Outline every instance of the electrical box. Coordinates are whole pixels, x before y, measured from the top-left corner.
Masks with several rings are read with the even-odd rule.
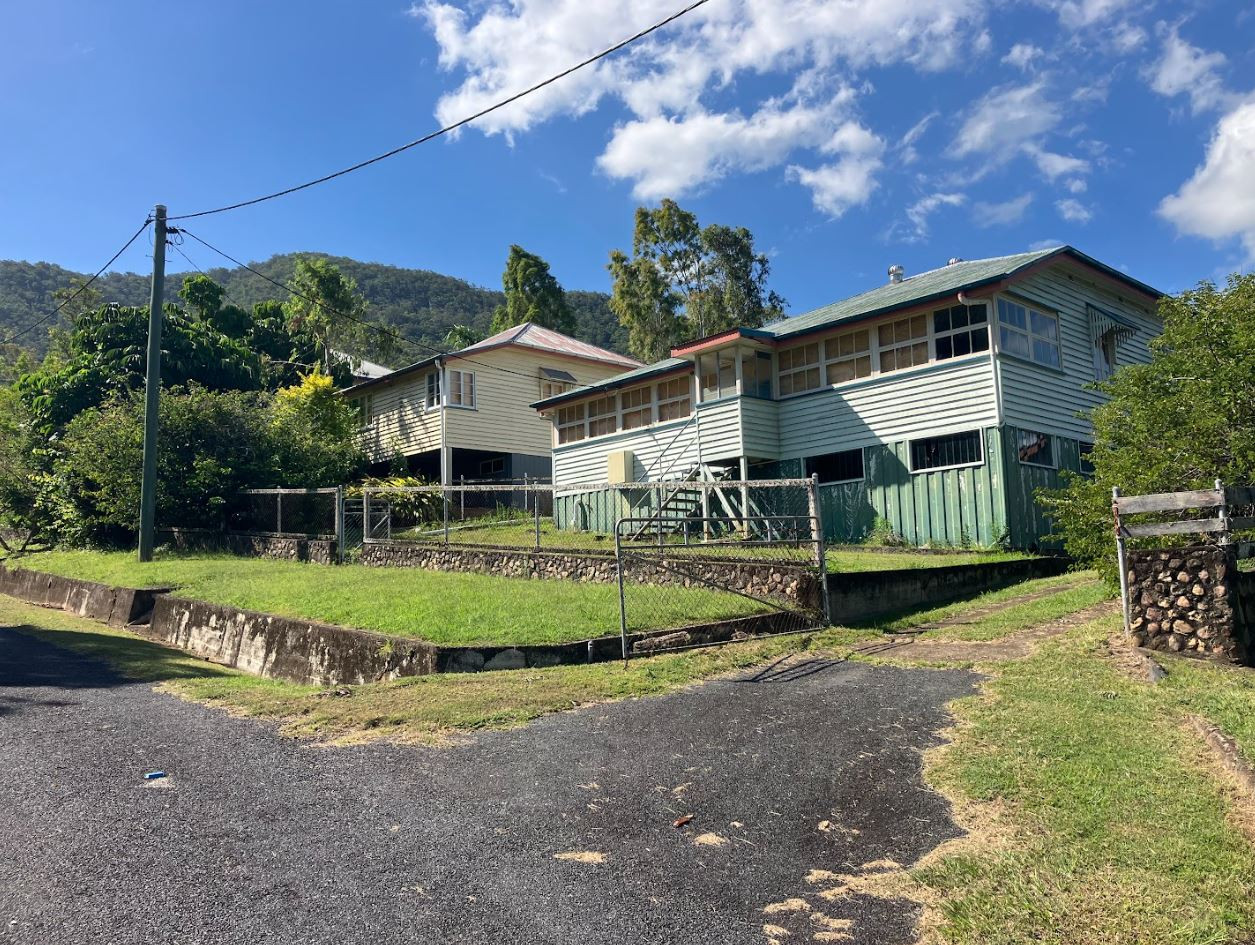
[[[630,450],[611,452],[608,456],[607,483],[620,483],[635,481],[634,466],[634,453]]]

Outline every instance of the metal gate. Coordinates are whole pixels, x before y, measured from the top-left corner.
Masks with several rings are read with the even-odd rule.
[[[809,630],[826,626],[828,613],[825,556],[817,503],[811,484],[807,514],[739,515],[735,519],[686,515],[681,529],[658,528],[658,516],[622,518],[616,524],[615,541],[620,611],[620,629],[624,658],[766,635]]]

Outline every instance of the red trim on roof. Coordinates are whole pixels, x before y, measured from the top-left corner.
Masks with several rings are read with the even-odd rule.
[[[733,328],[721,333],[704,337],[672,348],[670,353],[670,357],[681,357],[687,354],[698,352],[731,339],[743,337],[743,330],[739,328]]]

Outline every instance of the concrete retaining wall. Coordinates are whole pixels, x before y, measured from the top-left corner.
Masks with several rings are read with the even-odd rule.
[[[839,625],[863,622],[878,616],[942,605],[1029,580],[1063,574],[1067,569],[1067,560],[1060,558],[1035,558],[1029,559],[923,568],[831,573],[827,576],[832,622]]]
[[[114,627],[123,627],[146,620],[153,610],[155,601],[169,589],[137,589],[116,587],[29,570],[10,568],[0,565],[0,592],[28,602],[63,610],[68,613],[97,620]]]
[[[184,552],[211,551],[271,559],[324,564],[335,564],[339,554],[336,539],[330,539],[229,532],[199,529],[162,529],[157,532],[159,542]]]

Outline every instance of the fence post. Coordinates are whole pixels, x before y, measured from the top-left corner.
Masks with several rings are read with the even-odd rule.
[[[821,605],[826,626],[831,623],[831,612],[826,565],[826,558],[821,506],[818,494],[818,474],[812,474],[807,485],[808,513],[813,531],[813,537],[817,574],[820,586]]]
[[[626,669],[628,659],[627,617],[624,584],[625,579],[624,572],[623,550],[621,543],[619,522],[615,522],[615,550],[619,603],[621,644],[623,661]]]
[[[463,474],[459,479],[461,487],[458,492],[459,496],[459,522],[465,522],[465,478]],[[447,524],[446,526],[446,542],[447,540]]]
[[[449,544],[449,523],[450,501],[448,491],[450,487],[446,487],[442,486],[442,495],[443,499],[442,503],[443,521],[443,539],[446,546]]]
[[[345,563],[346,547],[345,524],[345,502],[344,485],[338,485],[335,491],[335,530],[337,541],[337,559],[340,564]]]
[[[371,540],[371,531],[369,495],[370,491],[367,487],[363,486],[362,494],[363,536],[363,545]]]
[[[1131,619],[1126,544],[1119,515],[1118,500],[1120,496],[1120,491],[1118,487],[1112,487],[1112,510],[1118,562],[1124,632],[1128,636],[1131,631]]]
[[[538,482],[533,487],[534,520],[535,538],[535,548],[537,552],[541,549],[541,512],[539,499],[540,491],[540,486]],[[526,505],[526,490],[525,492],[525,507]]]
[[[1219,517],[1222,523],[1222,529],[1219,533],[1218,544],[1223,547],[1231,544],[1230,516],[1227,499],[1222,482],[1218,477],[1215,481],[1216,491],[1220,494],[1221,504],[1219,508]]]
[[[283,493],[280,489],[276,494],[277,500],[277,513],[276,534],[280,535],[283,533],[282,510],[282,503]]]

